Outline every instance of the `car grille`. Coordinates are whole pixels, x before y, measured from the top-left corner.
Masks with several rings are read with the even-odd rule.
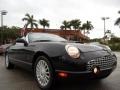
[[[97,66],[101,69],[109,68],[112,67],[115,62],[115,60],[116,58],[112,56],[103,56],[105,57],[101,57],[96,59],[90,60],[87,64],[87,70],[90,71],[91,70],[93,66]]]

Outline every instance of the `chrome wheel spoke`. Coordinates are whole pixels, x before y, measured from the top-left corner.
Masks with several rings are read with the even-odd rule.
[[[48,62],[43,61],[45,60],[40,60],[37,65],[36,68],[36,73],[37,79],[40,84],[40,85],[45,86],[49,83],[50,78],[50,74],[49,67],[47,63]]]

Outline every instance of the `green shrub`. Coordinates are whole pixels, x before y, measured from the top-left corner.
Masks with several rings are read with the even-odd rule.
[[[114,43],[112,44],[116,43],[120,43],[120,38],[111,38],[111,40],[107,42],[110,43]]]
[[[113,44],[109,44],[109,48],[110,47],[112,51],[120,51],[120,43],[115,43]]]

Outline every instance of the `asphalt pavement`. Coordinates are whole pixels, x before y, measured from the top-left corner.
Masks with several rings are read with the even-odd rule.
[[[14,68],[16,69],[11,70],[7,70],[4,66],[4,57],[2,56],[0,56],[0,90],[40,90],[35,81],[33,76],[31,72],[25,70],[17,67]],[[84,80],[80,81],[79,80],[77,81],[71,81],[65,82],[61,80],[54,88],[54,90],[120,90],[120,52],[115,52],[115,53],[117,56],[118,60],[118,64],[116,70],[108,77],[107,78],[100,81],[98,80],[88,80],[82,81]]]

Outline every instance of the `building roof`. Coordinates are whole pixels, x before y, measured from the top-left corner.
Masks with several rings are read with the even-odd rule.
[[[28,29],[23,30],[25,29],[21,29],[21,32],[24,32],[26,35],[28,32],[40,32],[49,33],[56,34],[62,36],[77,36],[77,38],[88,40],[89,38],[86,36],[82,34],[80,30],[68,30],[54,29],[44,29],[38,28],[34,29],[31,31],[30,28],[26,28]]]

